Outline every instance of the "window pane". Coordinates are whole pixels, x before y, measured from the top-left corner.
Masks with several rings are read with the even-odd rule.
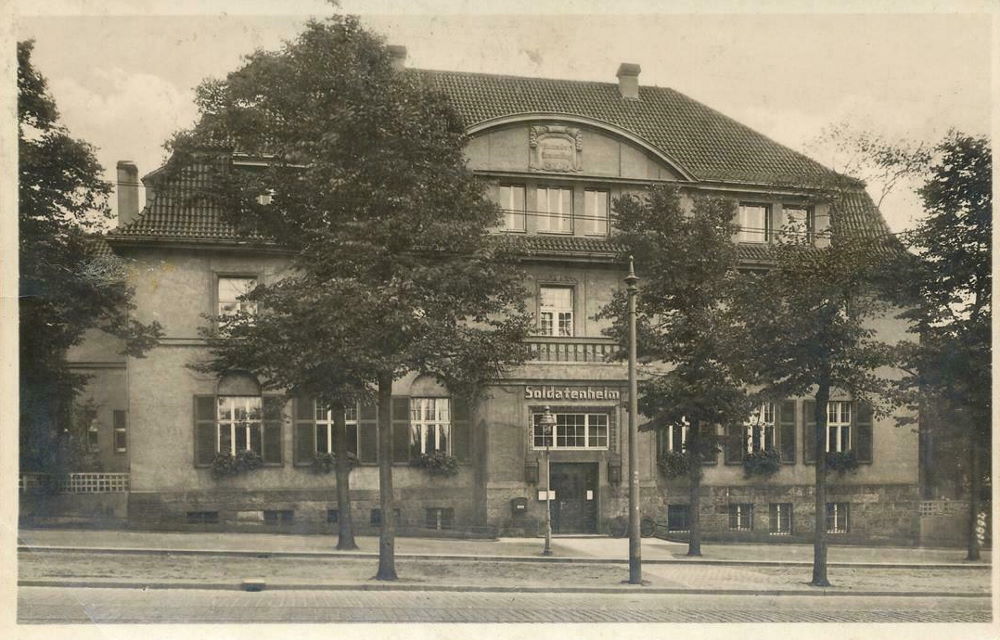
[[[516,185],[501,185],[499,189],[500,197],[500,205],[504,210],[504,228],[508,230],[521,231],[525,231],[525,190],[524,186]]]
[[[588,233],[596,235],[606,235],[608,227],[608,212],[609,192],[602,190],[587,190],[585,193],[585,227]]]
[[[232,450],[231,429],[230,424],[219,424],[219,444],[218,451],[227,454],[231,454]]]
[[[537,204],[539,211],[539,230],[552,232],[567,233],[572,230],[572,190],[563,188],[538,188],[537,193]]]
[[[769,208],[763,205],[740,204],[737,216],[737,223],[740,228],[737,237],[737,242],[756,243],[763,243],[767,241],[768,214]]]
[[[247,428],[250,438],[250,443],[248,448],[258,455],[262,455],[262,450],[261,427],[259,423]]]
[[[801,240],[810,238],[813,225],[811,213],[810,209],[790,207],[784,207],[784,211],[786,220],[785,227],[785,232],[793,238]]]
[[[603,447],[607,446],[608,440],[608,416],[601,414],[592,414],[588,416],[589,424],[589,438],[588,443],[590,447]]]
[[[316,425],[316,449],[317,453],[327,453],[331,451],[331,444],[328,439],[328,428],[326,424]]]
[[[568,287],[540,287],[540,303],[542,307],[556,309],[571,309],[572,305],[572,289]]]

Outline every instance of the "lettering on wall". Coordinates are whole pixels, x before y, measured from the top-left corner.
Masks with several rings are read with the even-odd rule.
[[[529,132],[529,141],[530,153],[529,166],[530,170],[568,173],[582,171],[581,159],[582,145],[582,131],[578,128],[559,125],[548,125],[546,126],[531,126]]]
[[[540,387],[524,386],[524,399],[549,400],[620,400],[620,391],[616,389],[585,387],[570,387],[544,386]]]

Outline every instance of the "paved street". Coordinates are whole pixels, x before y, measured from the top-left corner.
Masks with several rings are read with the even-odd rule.
[[[989,598],[933,598],[810,596],[712,596],[700,595],[462,593],[331,591],[264,591],[259,593],[201,590],[70,589],[26,586],[18,591],[18,619],[19,623],[108,623],[387,622],[487,622],[491,623],[596,622],[880,622],[951,622],[984,623],[991,621]]]

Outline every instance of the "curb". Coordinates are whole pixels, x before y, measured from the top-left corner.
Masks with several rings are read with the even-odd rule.
[[[122,547],[83,547],[18,545],[17,552],[111,554],[134,555],[253,557],[260,558],[331,558],[370,559],[377,558],[379,554],[371,552],[303,551],[263,551],[216,549],[165,549]],[[626,564],[628,559],[571,556],[559,557],[462,555],[458,554],[414,554],[396,553],[395,557],[399,559],[428,561],[441,560],[484,562],[518,562],[596,564]],[[812,561],[695,559],[642,559],[643,564],[658,565],[697,565],[787,567],[812,567]],[[989,570],[993,565],[978,563],[961,564],[957,563],[886,563],[864,562],[828,562],[826,566],[834,568],[913,569],[968,569]]]
[[[826,588],[777,590],[686,588],[670,588],[635,586],[631,585],[618,587],[525,587],[469,586],[380,583],[338,584],[300,583],[285,583],[267,584],[255,581],[253,592],[298,590],[317,591],[404,591],[502,593],[559,593],[676,595],[685,594],[725,595],[788,596],[916,597],[959,598],[991,598],[991,593],[965,592],[910,591],[898,592],[874,591],[838,591]],[[97,588],[154,590],[177,589],[243,591],[251,591],[242,583],[155,582],[74,580],[70,579],[26,579],[16,582],[19,587]]]

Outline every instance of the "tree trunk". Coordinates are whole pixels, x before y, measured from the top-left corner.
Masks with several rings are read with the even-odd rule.
[[[701,439],[701,424],[697,421],[691,425],[689,436],[688,449],[687,454],[689,458],[689,541],[688,556],[701,556],[700,501],[701,463],[702,444]]]
[[[969,449],[968,453],[969,457],[970,480],[969,511],[968,544],[966,561],[980,561],[980,547],[977,532],[977,527],[980,501],[979,496],[981,489],[980,466],[980,457],[975,434],[970,428],[968,444]]]
[[[336,550],[358,550],[354,537],[352,524],[349,480],[351,468],[351,463],[348,457],[345,418],[345,408],[342,402],[334,402],[331,408],[334,417],[333,442],[337,495],[339,535]]]
[[[377,402],[378,406],[377,433],[378,439],[379,491],[380,497],[381,523],[379,545],[379,565],[375,580],[397,580],[397,576],[394,563],[395,521],[395,506],[392,481],[392,462],[393,458],[391,429],[392,374],[383,373],[378,376]]]
[[[827,406],[830,394],[830,384],[824,382],[819,385],[815,398],[815,429],[812,435],[815,439],[815,512],[814,553],[813,569],[811,585],[823,587],[830,586],[827,576],[827,543],[826,520],[826,450]]]

